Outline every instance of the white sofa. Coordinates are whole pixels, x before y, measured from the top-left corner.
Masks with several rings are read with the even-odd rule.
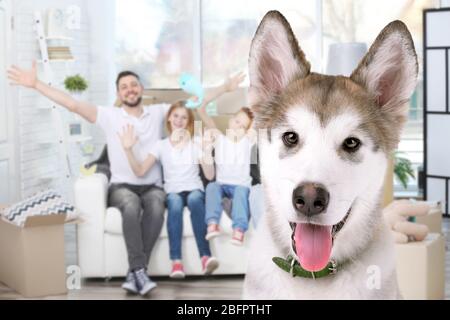
[[[125,276],[128,268],[126,247],[122,233],[121,213],[117,208],[107,207],[107,195],[108,181],[105,175],[98,173],[88,177],[81,177],[76,181],[74,189],[75,195],[75,205],[80,214],[83,221],[77,227],[77,239],[78,263],[84,278],[100,277],[104,278]],[[222,235],[210,241],[212,254],[218,258],[220,265],[214,274],[244,274],[246,271],[248,255],[248,247],[252,234],[251,225],[246,235],[244,246],[240,247],[230,244],[231,234],[231,220],[224,212],[221,223]],[[184,218],[182,248],[184,268],[187,275],[201,275],[201,264],[191,225],[188,208],[184,210]],[[171,269],[166,223],[165,221],[162,230],[151,255],[148,271],[151,276],[168,276]]]

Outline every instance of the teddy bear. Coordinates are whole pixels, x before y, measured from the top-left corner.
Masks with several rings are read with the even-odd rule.
[[[413,241],[423,241],[429,232],[428,226],[414,222],[416,216],[424,216],[430,211],[430,207],[427,203],[423,201],[395,200],[383,209],[383,215],[385,220],[394,233],[396,243],[405,243]]]

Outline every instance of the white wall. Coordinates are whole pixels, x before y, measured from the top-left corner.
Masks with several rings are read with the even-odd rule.
[[[39,59],[40,55],[34,29],[34,13],[37,9],[44,14],[48,8],[58,8],[65,9],[70,5],[78,5],[81,9],[81,26],[79,30],[68,30],[67,35],[74,39],[70,45],[72,53],[75,59],[74,63],[52,63],[56,80],[56,86],[62,88],[62,83],[65,75],[78,73],[86,77],[89,83],[89,91],[84,97],[93,103],[104,105],[110,104],[114,97],[111,93],[111,85],[114,81],[115,71],[111,69],[113,56],[112,52],[113,48],[113,1],[99,0],[94,1],[82,0],[40,0],[36,1],[22,0],[13,1],[15,16],[15,37],[14,41],[17,49],[16,64],[25,68],[29,68],[33,59]],[[55,188],[72,200],[72,181],[68,184],[63,175],[63,161],[59,155],[58,143],[40,145],[39,141],[56,141],[56,131],[52,119],[50,110],[39,110],[38,106],[48,106],[50,102],[33,91],[19,87],[15,93],[18,99],[16,108],[19,118],[19,153],[21,177],[21,196],[25,197],[43,189],[50,187]],[[80,166],[83,162],[81,150],[79,144],[70,144],[68,149],[71,168],[74,177],[78,176]],[[90,131],[95,136],[94,145],[103,145],[103,136],[89,125]],[[74,116],[61,108],[64,119],[72,119]],[[96,147],[95,154],[100,152],[100,147]],[[53,179],[42,179],[47,177]]]
[[[90,24],[90,55],[91,75],[90,73],[92,87],[90,101],[99,105],[113,105],[116,98],[115,87],[116,69],[114,59],[114,54],[115,46],[114,42],[115,28],[115,0],[98,0],[94,1],[88,1],[88,12]],[[92,133],[95,149],[94,158],[97,158],[105,144],[103,133],[98,127],[92,126]]]

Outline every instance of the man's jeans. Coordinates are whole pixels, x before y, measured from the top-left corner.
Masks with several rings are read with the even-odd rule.
[[[165,192],[159,187],[152,185],[144,185],[112,184],[109,189],[109,206],[115,207],[119,209],[122,215],[122,223],[123,233],[128,254],[129,270],[134,270],[147,267],[152,250],[161,231],[164,219],[165,203]]]
[[[205,220],[207,224],[219,224],[222,212],[223,211],[222,202],[223,196],[232,199],[232,209],[231,213],[232,221],[232,229],[240,229],[245,232],[248,228],[249,212],[249,201],[248,201],[250,189],[248,187],[233,185],[220,184],[216,182],[209,183],[206,189],[206,215]]]
[[[203,191],[199,190],[194,190],[177,193],[169,193],[167,196],[167,204],[168,212],[167,227],[169,239],[170,251],[170,256],[171,260],[181,260],[182,254],[181,248],[183,228],[183,210],[186,205],[190,212],[192,227],[200,256],[211,256],[209,244],[207,240],[205,240],[206,233],[205,214],[205,196]]]

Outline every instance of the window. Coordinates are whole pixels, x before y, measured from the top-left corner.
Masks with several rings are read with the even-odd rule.
[[[277,9],[284,13],[291,22],[295,33],[302,40],[301,44],[314,68],[320,70],[321,44],[319,29],[317,23],[317,1],[302,0],[298,1],[254,0],[245,1],[235,0],[133,0],[133,5],[127,0],[116,0],[116,63],[118,71],[129,69],[141,74],[145,88],[178,88],[178,77],[183,72],[188,72],[202,78],[205,85],[214,85],[232,73],[246,69],[250,44],[260,20],[267,11]]]
[[[196,11],[195,13],[197,0],[133,0],[131,5],[129,0],[116,0],[116,49],[115,53],[117,70],[131,70],[137,72],[142,78],[142,82],[146,88],[178,88],[178,78],[181,72],[194,72],[196,67],[194,63],[194,48],[193,43]]]
[[[290,22],[294,32],[299,40],[301,46],[315,70],[320,70],[321,42],[317,5],[317,1],[304,0],[296,1],[252,0],[247,1],[235,0],[203,0],[202,5],[201,25],[202,35],[202,59],[203,81],[206,85],[213,85],[223,80],[225,76],[241,70],[247,70],[248,56],[252,39],[263,16],[270,10],[278,10],[283,13]]]

